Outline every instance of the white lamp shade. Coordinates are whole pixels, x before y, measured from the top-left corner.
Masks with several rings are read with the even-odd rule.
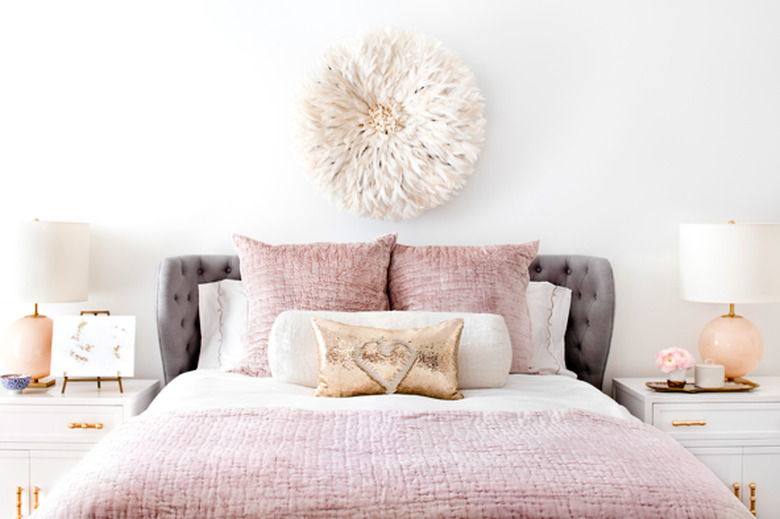
[[[720,303],[756,303],[780,301],[780,224],[681,224],[679,249],[680,296],[689,301]]]
[[[5,276],[3,294],[16,302],[41,303],[74,302],[87,300],[89,281],[89,224],[83,223],[48,222],[32,221],[8,225],[5,241],[12,274]]]

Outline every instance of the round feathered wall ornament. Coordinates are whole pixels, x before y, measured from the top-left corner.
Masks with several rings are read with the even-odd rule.
[[[389,27],[356,35],[327,51],[322,62],[305,81],[298,100],[297,147],[307,175],[331,202],[362,217],[398,220],[412,218],[449,200],[463,185],[474,169],[484,136],[483,100],[472,73],[461,60],[438,41],[408,30]]]

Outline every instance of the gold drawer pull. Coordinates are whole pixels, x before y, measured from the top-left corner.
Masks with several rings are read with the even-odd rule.
[[[740,485],[738,482],[734,482],[732,486],[733,486],[735,496],[739,499],[740,497]]]
[[[17,510],[16,518],[18,519],[22,519],[22,487],[17,487],[16,496],[17,494],[17,502],[16,506]]]
[[[33,489],[34,504],[33,508],[34,510],[38,508],[39,504],[39,496],[40,488],[36,486]]]
[[[750,511],[755,517],[756,515],[756,485],[753,481],[749,484],[750,492]]]
[[[104,425],[101,423],[76,423],[72,422],[68,424],[68,428],[73,429],[103,429]]]
[[[676,427],[685,426],[706,426],[706,420],[672,420],[672,426]]]

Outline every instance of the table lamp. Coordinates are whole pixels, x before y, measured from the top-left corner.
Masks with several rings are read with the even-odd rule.
[[[735,313],[735,303],[762,303],[780,301],[780,224],[736,224],[732,221],[726,224],[680,224],[679,245],[680,294],[683,299],[692,301],[729,304],[729,313],[716,318],[706,325],[699,338],[699,352],[703,361],[709,359],[724,366],[726,379],[733,379],[745,376],[758,365],[763,354],[763,341],[757,327],[747,319]]]
[[[16,321],[7,329],[0,342],[0,348],[6,369],[16,373],[30,375],[33,379],[29,387],[47,387],[54,384],[54,380],[40,381],[50,373],[52,335],[52,319],[38,313],[38,303],[52,303],[86,301],[88,292],[89,256],[89,225],[84,223],[44,222],[35,220],[4,226],[6,259],[10,261],[10,272],[2,283],[2,297],[17,302],[34,303],[34,313]]]

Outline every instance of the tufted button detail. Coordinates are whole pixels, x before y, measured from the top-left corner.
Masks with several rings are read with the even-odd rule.
[[[538,264],[535,268],[535,270],[537,273],[541,273],[542,269],[543,268],[539,265]]]
[[[178,294],[176,294],[173,296],[173,300],[177,302],[178,302],[179,297]]]
[[[572,269],[567,267],[565,272],[566,272],[567,275],[571,275],[572,273]]]
[[[188,294],[187,297],[187,301],[191,301],[191,294]]]
[[[180,323],[181,328],[184,328],[185,326],[185,322],[183,318]]]
[[[228,266],[225,270],[226,273],[229,274],[231,273],[232,269],[229,267]]]
[[[202,275],[204,271],[202,270],[204,269],[200,268],[198,270],[198,275]]]

